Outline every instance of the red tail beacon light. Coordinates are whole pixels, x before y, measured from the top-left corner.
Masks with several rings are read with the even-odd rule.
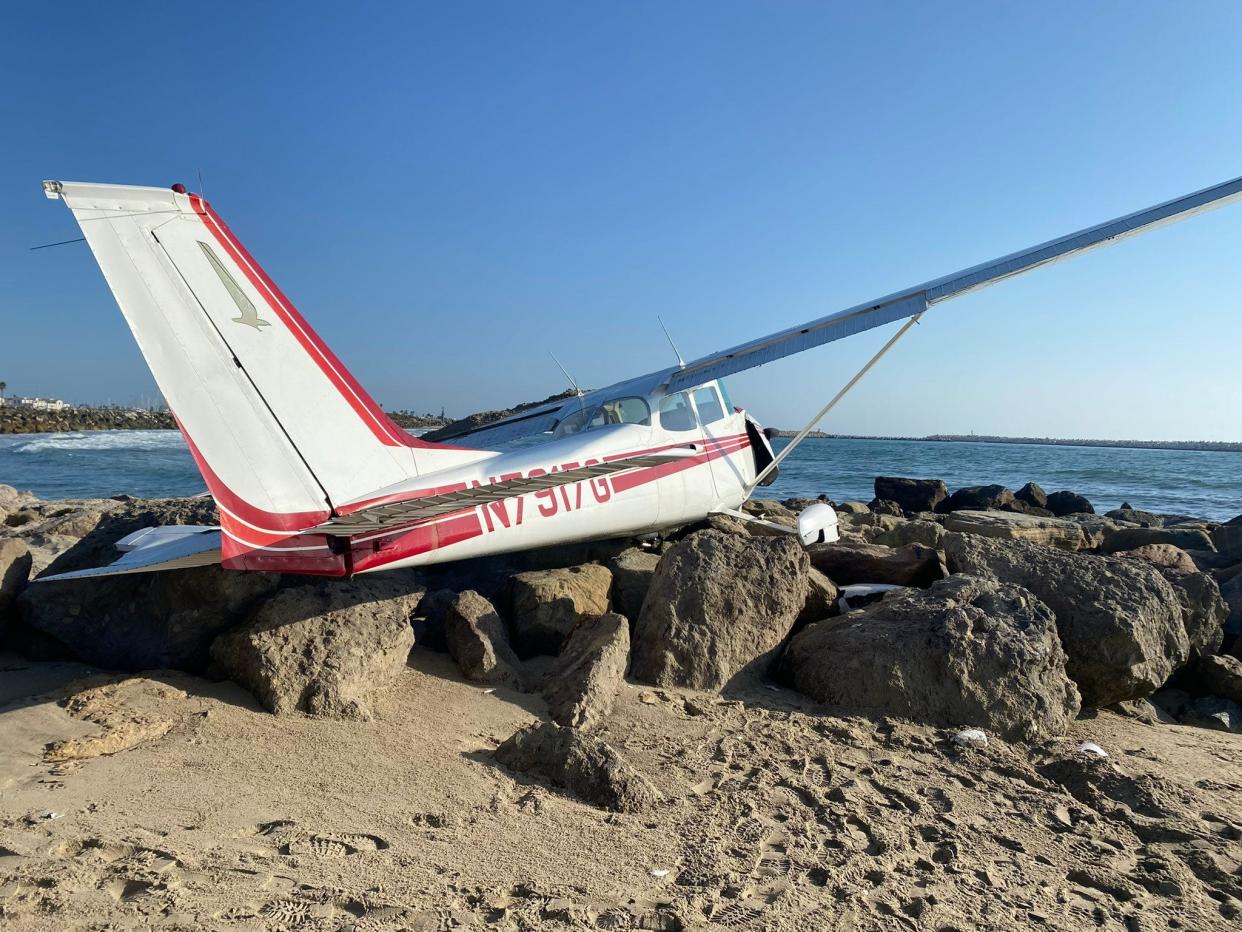
[[[171,186],[171,188],[174,192],[180,194],[187,194],[187,190],[186,186],[182,183],[176,183]]]

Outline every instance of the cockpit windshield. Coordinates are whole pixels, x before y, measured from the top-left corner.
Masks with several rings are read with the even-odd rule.
[[[564,437],[605,426],[620,424],[650,425],[650,410],[644,398],[634,396],[606,400],[596,405],[583,408],[565,417],[555,428],[553,437]]]

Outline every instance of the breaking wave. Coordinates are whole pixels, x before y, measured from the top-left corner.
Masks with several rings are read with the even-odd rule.
[[[167,430],[148,430],[144,431],[93,431],[30,436],[26,435],[6,439],[18,441],[11,446],[11,452],[19,454],[39,454],[51,451],[84,452],[115,450],[155,451],[185,449],[185,443],[179,431]]]

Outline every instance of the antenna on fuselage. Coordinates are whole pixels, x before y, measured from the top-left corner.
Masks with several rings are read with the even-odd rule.
[[[584,394],[572,376],[551,351],[548,353],[569,382],[579,397]]]
[[[578,385],[569,372],[561,363],[554,353],[549,350],[549,354],[570,384],[573,388],[580,403],[580,408],[584,409],[584,403],[582,399],[585,393]]]
[[[657,313],[657,319],[660,324],[669,343],[677,359],[679,368],[685,368],[685,362],[677,348],[666,325],[664,323],[661,316]]]

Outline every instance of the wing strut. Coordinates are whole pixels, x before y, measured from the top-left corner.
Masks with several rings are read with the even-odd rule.
[[[924,311],[921,310],[913,314],[899,330],[813,418],[794,438],[756,477],[747,487],[746,491],[748,498],[767,475],[778,468],[780,464],[810,433],[816,426],[874,366],[920,319]]]

